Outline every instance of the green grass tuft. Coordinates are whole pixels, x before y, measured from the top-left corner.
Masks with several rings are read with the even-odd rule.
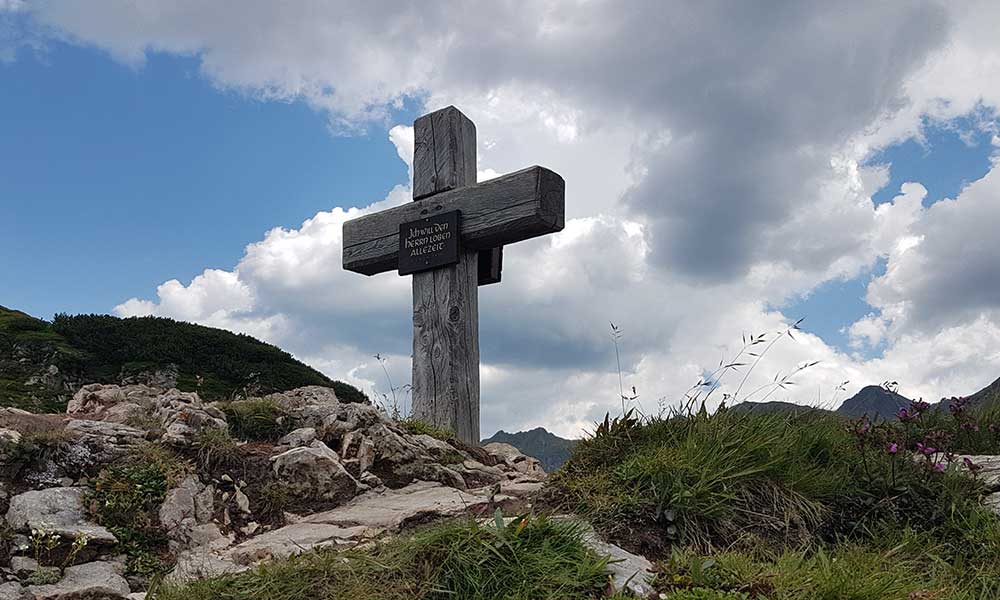
[[[286,411],[275,401],[263,398],[256,398],[245,400],[239,400],[222,404],[221,408],[226,415],[230,431],[234,437],[245,440],[268,441],[276,441],[290,431],[291,424],[287,417]]]
[[[464,598],[482,600],[575,600],[604,597],[606,561],[582,546],[579,528],[571,524],[524,517],[498,528],[495,524],[481,525],[468,521],[439,524],[419,530],[411,535],[396,537],[365,550],[321,551],[267,564],[245,573],[160,590],[155,597],[161,600],[236,600],[250,597],[271,600],[289,600],[378,598],[384,600],[428,600]]]
[[[448,442],[455,435],[449,430],[440,428],[413,417],[401,419],[400,424],[408,433],[415,435],[425,434],[442,441]]]

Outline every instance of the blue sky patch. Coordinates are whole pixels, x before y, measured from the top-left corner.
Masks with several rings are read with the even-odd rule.
[[[391,124],[412,122],[414,110],[408,107],[383,126],[372,126],[367,134],[349,137],[330,135],[324,116],[301,103],[262,102],[236,92],[221,90],[199,74],[198,59],[153,54],[139,70],[120,65],[99,51],[52,42],[43,55],[22,51],[14,62],[0,63],[0,113],[5,116],[0,148],[0,256],[19,257],[0,268],[2,303],[48,319],[56,312],[105,312],[131,296],[147,297],[163,281],[174,278],[186,283],[207,268],[231,269],[239,260],[247,243],[258,240],[273,226],[296,227],[319,211],[339,206],[362,206],[383,198],[394,185],[407,182],[407,170],[386,135]]]

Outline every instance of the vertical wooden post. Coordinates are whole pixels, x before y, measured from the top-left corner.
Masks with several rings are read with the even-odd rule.
[[[474,251],[463,251],[457,264],[412,275],[413,305],[413,346],[412,369],[413,412],[416,418],[454,432],[459,439],[474,445],[480,442],[479,354],[478,333],[478,296],[479,254]],[[414,126],[414,201],[476,183],[476,133],[474,124],[457,109],[451,106],[416,119]]]

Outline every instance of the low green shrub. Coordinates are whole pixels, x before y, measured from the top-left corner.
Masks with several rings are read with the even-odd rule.
[[[338,381],[334,381],[331,385],[337,397],[341,402],[352,403],[367,403],[370,401],[367,395],[362,391],[354,386],[344,382]]]

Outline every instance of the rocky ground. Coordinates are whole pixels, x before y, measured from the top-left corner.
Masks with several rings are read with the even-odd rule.
[[[151,386],[91,384],[76,392],[63,415],[41,415],[10,408],[0,410],[0,532],[0,600],[143,597],[152,580],[182,581],[244,570],[262,562],[324,546],[348,547],[433,520],[461,515],[493,515],[497,508],[509,513],[527,510],[546,476],[538,461],[503,443],[472,448],[439,432],[419,433],[422,428],[394,421],[369,404],[340,402],[331,388],[311,387],[223,404],[202,402],[197,394]],[[616,563],[622,582],[643,565],[640,558],[621,555],[641,562],[627,574]],[[255,439],[237,440],[236,430]],[[619,549],[601,546],[602,552],[613,553]]]

